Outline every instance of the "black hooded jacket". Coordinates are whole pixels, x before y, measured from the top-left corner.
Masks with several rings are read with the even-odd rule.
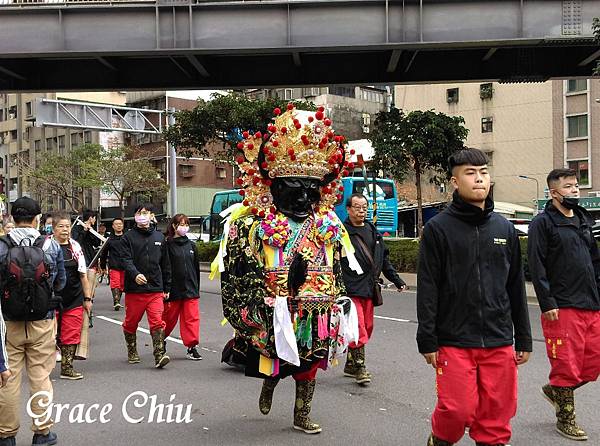
[[[124,234],[120,235],[113,234],[108,239],[100,257],[99,262],[100,268],[104,269],[108,266],[112,270],[125,270],[122,261],[124,254],[123,240]]]
[[[441,346],[452,346],[466,348],[488,348],[512,345],[514,340],[516,351],[532,351],[531,330],[527,305],[519,241],[514,226],[502,216],[493,212],[494,202],[488,198],[483,209],[467,203],[455,192],[452,203],[447,209],[433,218],[426,224],[421,242],[417,281],[418,345],[420,353],[433,353]]]
[[[200,268],[200,263],[195,243],[190,240],[185,236],[166,239],[168,253],[170,260],[172,275],[172,284],[170,294],[168,301],[195,298],[199,298]]]
[[[146,293],[169,292],[171,285],[171,269],[164,236],[152,226],[146,230],[136,226],[125,234],[122,239],[123,247],[123,264],[125,272],[125,293]],[[147,284],[139,285],[134,281],[138,274],[143,274],[147,280]]]
[[[344,223],[355,251],[355,256],[364,273],[359,275],[350,268],[347,258],[343,257],[341,262],[346,293],[348,296],[366,298],[373,298],[373,292],[375,284],[375,280],[378,280],[381,273],[398,288],[402,287],[406,284],[400,277],[389,260],[389,252],[384,242],[382,237],[371,222],[365,220],[365,224],[371,231],[375,246],[374,252],[371,252],[376,268],[374,271],[371,263],[365,255],[357,239],[361,237],[358,232],[356,227],[351,225],[348,218]],[[365,245],[368,245],[364,239]]]
[[[534,218],[530,225],[528,233],[528,261],[532,280],[542,312],[560,308],[575,308],[589,310],[600,310],[600,298],[598,288],[600,281],[600,253],[592,232],[594,221],[590,214],[582,207],[575,208],[576,221],[565,216],[549,201],[545,207],[545,211]]]

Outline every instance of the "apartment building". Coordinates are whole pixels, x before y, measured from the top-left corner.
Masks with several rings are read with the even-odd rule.
[[[466,145],[480,149],[487,153],[490,159],[490,167],[493,183],[493,195],[495,200],[502,207],[505,215],[522,216],[533,213],[537,198],[543,198],[546,174],[556,165],[556,136],[557,128],[555,103],[556,87],[553,81],[541,83],[505,84],[501,83],[468,83],[398,86],[395,90],[395,106],[405,111],[433,109],[453,116],[463,116],[469,132]]]

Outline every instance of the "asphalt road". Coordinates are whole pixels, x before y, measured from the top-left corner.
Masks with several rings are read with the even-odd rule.
[[[417,352],[415,340],[416,325],[415,294],[411,292],[384,291],[385,305],[378,308],[374,336],[367,349],[367,361],[374,378],[370,387],[362,388],[343,376],[341,366],[319,374],[312,415],[323,427],[323,434],[310,436],[292,430],[294,387],[292,379],[285,379],[276,390],[272,412],[267,417],[260,414],[257,405],[261,382],[219,362],[221,349],[232,333],[231,327],[219,324],[222,318],[218,283],[209,282],[203,273],[201,304],[201,350],[204,360],[196,362],[185,359],[185,349],[177,339],[167,342],[172,361],[164,370],[154,370],[150,335],[141,332],[137,335],[142,364],[128,365],[120,323],[124,312],[113,312],[108,287],[104,284],[98,287],[90,359],[75,364],[86,376],[82,381],[58,380],[59,366],[53,373],[55,403],[67,405],[54,429],[62,445],[170,445],[299,445],[307,442],[334,445],[424,445],[430,429],[430,415],[435,402],[434,372]],[[548,366],[539,323],[539,308],[531,305],[530,309],[534,330],[534,353],[529,363],[520,368],[519,410],[513,424],[512,446],[549,446],[573,444],[553,431],[553,408],[539,395],[539,389],[546,381]],[[588,430],[591,445],[600,445],[599,403],[598,384],[590,384],[577,392],[577,410],[579,422]],[[152,414],[152,395],[156,395],[156,404],[174,404],[173,420],[180,404],[181,420],[189,409],[188,419],[180,423],[149,421]],[[30,444],[29,421],[23,408],[22,428],[17,438],[20,445]],[[135,407],[135,392],[143,392],[149,397],[145,405],[139,398],[140,407]],[[99,416],[99,408],[108,404],[106,412],[103,424]],[[92,423],[81,422],[88,410]],[[467,436],[459,444],[474,444]],[[148,328],[145,318],[141,326]],[[56,421],[57,408],[53,412]]]

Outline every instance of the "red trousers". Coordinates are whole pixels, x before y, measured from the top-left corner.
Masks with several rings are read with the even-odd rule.
[[[585,382],[596,381],[600,373],[600,311],[584,310],[572,308],[561,308],[559,312],[559,318],[555,321],[547,321],[543,316],[541,321],[551,368],[549,379],[551,385],[561,387],[572,387]]]
[[[349,348],[354,349],[359,348],[367,344],[373,332],[374,320],[374,306],[371,298],[350,297],[352,300],[356,307],[358,319],[359,337],[358,343],[353,342],[349,344]]]
[[[124,290],[124,283],[125,271],[119,270],[115,270],[111,269],[109,272],[109,276],[110,288],[113,289],[118,289],[122,291]]]
[[[83,314],[84,310],[82,306],[77,307],[69,310],[65,310],[61,315],[60,317],[58,312],[56,313],[58,318],[61,317],[59,339],[61,345],[75,345],[80,343],[83,320]]]
[[[122,326],[124,331],[131,334],[135,333],[145,312],[148,320],[149,329],[152,331],[160,329],[164,329],[166,325],[163,319],[164,304],[162,291],[155,293],[126,293],[125,298],[125,318]]]
[[[470,426],[469,435],[474,441],[489,444],[507,444],[511,436],[510,420],[516,414],[517,402],[517,368],[514,350],[512,346],[493,348],[470,348],[440,347],[438,354],[438,367],[436,375],[438,399],[432,418],[432,431],[435,436],[451,443],[457,443],[464,436],[466,426]]]
[[[199,298],[183,299],[164,303],[164,309],[163,318],[166,324],[165,332],[165,336],[169,336],[179,320],[180,324],[179,328],[182,341],[185,346],[189,348],[199,344],[200,315],[199,314]]]
[[[303,381],[311,381],[315,379],[316,377],[317,371],[319,367],[319,362],[315,362],[309,370],[291,375],[296,382]]]

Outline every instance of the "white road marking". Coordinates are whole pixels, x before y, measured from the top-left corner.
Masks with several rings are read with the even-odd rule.
[[[374,318],[394,321],[408,323],[406,322],[411,322],[410,320],[398,318],[388,317],[383,316],[379,316],[375,315]]]

